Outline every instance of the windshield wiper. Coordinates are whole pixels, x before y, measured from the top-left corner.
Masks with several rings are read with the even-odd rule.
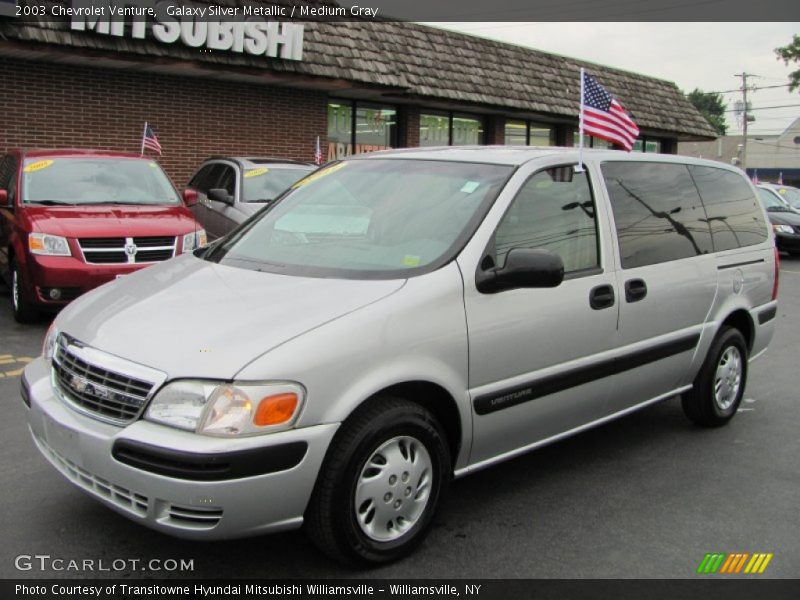
[[[36,201],[28,201],[27,203],[31,204],[35,204],[51,206],[61,205],[68,206],[77,206],[77,203],[61,201],[57,200],[40,200]]]

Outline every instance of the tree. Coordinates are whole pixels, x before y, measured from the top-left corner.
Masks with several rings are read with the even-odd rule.
[[[786,46],[777,48],[775,50],[779,60],[783,60],[787,67],[791,61],[794,63],[800,62],[800,35],[795,34],[791,43]],[[800,68],[789,74],[789,88],[792,92],[800,87]]]
[[[704,92],[696,88],[686,96],[688,99],[706,119],[712,127],[720,136],[724,136],[727,131],[727,125],[725,121],[725,113],[726,107],[721,94],[713,92]]]

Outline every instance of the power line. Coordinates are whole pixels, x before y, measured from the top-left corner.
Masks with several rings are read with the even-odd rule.
[[[748,107],[747,112],[758,110],[766,110],[784,108],[795,107],[799,107],[800,104],[791,104],[787,105],[781,105],[761,107]],[[737,112],[737,109],[728,109],[723,112]]]
[[[784,88],[789,87],[790,83],[785,83],[787,84],[769,86],[765,86],[751,87],[747,89],[750,91],[756,91],[760,90],[769,89]],[[740,87],[736,89],[719,91],[703,92],[699,92],[705,95],[719,94],[732,93],[738,93],[742,91]]]

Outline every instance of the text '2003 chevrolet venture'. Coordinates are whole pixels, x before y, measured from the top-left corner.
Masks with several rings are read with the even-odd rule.
[[[164,532],[195,539],[221,539],[305,526],[326,553],[353,563],[389,561],[418,545],[450,480],[678,394],[691,421],[716,427],[733,418],[744,392],[749,361],[764,352],[773,334],[778,278],[774,240],[752,186],[738,170],[718,163],[672,156],[586,151],[581,169],[574,149],[482,148],[392,151],[335,162],[300,181],[282,199],[215,244],[103,286],[65,308],[47,334],[43,354],[24,371],[23,389],[33,441],[53,466],[76,485],[129,518]]]

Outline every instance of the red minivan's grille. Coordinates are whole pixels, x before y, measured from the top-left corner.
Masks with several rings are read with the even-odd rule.
[[[86,263],[93,264],[137,264],[163,261],[173,257],[176,252],[176,236],[159,236],[155,237],[98,238],[80,238],[78,241]]]

